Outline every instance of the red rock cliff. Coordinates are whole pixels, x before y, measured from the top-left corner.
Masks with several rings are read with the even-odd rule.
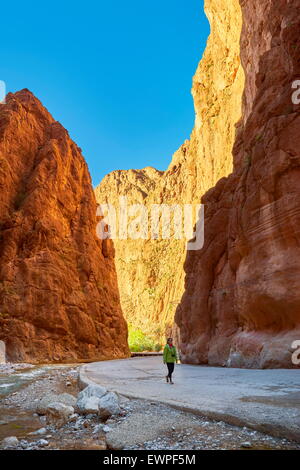
[[[0,333],[0,339],[6,342],[8,359],[14,361],[69,361],[124,357],[128,356],[127,335],[127,326],[122,316],[113,256],[113,247],[109,242],[101,243],[96,237],[96,203],[87,166],[78,147],[72,141],[66,131],[27,89],[15,94],[9,94],[5,105],[0,105]]]
[[[244,74],[240,63],[239,46],[242,25],[241,12],[238,0],[205,0],[205,10],[210,22],[211,30],[204,55],[197,68],[193,81],[192,92],[195,108],[195,125],[190,136],[174,155],[167,170],[161,173],[151,167],[140,170],[116,171],[106,176],[96,191],[96,198],[99,203],[110,203],[118,207],[119,196],[127,196],[129,204],[144,204],[150,213],[152,204],[167,204],[171,206],[175,204],[199,204],[202,195],[222,177],[232,173],[232,151],[235,135],[235,125],[241,116],[241,102],[244,85]],[[159,343],[164,343],[173,328],[176,308],[183,294],[185,273],[183,267],[186,255],[186,239],[152,240],[149,233],[148,240],[115,240],[116,258],[116,268],[118,275],[121,303],[125,318],[135,328],[141,329]]]
[[[246,81],[243,102],[243,117],[239,124],[233,153],[234,161],[234,171],[228,178],[224,178],[202,198],[206,206],[205,231],[205,246],[201,251],[188,253],[185,265],[186,275],[184,295],[176,313],[176,321],[180,329],[183,358],[185,362],[244,367],[292,367],[291,356],[293,340],[300,339],[300,114],[300,106],[292,103],[292,82],[300,77],[300,0],[240,0],[243,16],[243,27],[241,39],[241,57],[246,76]]]

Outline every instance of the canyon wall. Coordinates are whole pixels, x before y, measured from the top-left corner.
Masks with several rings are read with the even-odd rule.
[[[5,104],[0,105],[0,328],[0,340],[5,341],[8,360],[37,362],[98,360],[106,358],[128,357],[129,353],[127,342],[127,326],[121,310],[114,261],[114,249],[111,241],[99,241],[96,236],[96,203],[87,166],[79,150],[66,131],[27,89],[13,94],[8,94]]]
[[[176,314],[176,321],[180,329],[182,358],[185,362],[238,367],[292,367],[291,355],[293,341],[300,338],[300,126],[300,106],[292,103],[292,82],[300,77],[299,33],[300,29],[300,0],[240,0],[243,17],[241,43],[241,58],[246,77],[242,117],[238,127],[233,153],[234,169],[230,177],[221,179],[202,199],[205,206],[205,246],[200,252],[188,252],[185,263],[185,292]]]
[[[126,196],[128,205],[139,203],[145,205],[150,212],[152,204],[200,204],[201,196],[222,177],[228,175],[232,170],[232,148],[235,136],[235,123],[241,118],[241,102],[244,85],[244,76],[239,57],[239,45],[242,22],[239,0],[206,0],[205,9],[211,25],[211,31],[205,52],[194,77],[192,91],[196,113],[195,126],[190,137],[174,155],[168,169],[163,173],[151,168],[141,170],[115,171],[105,177],[95,192],[98,203],[109,203],[119,207],[119,196]],[[115,240],[116,263],[122,308],[127,321],[136,328],[140,328],[159,342],[165,341],[165,335],[177,333],[174,329],[174,315],[184,290],[184,263],[186,255],[186,240],[153,240],[149,238],[144,240]]]

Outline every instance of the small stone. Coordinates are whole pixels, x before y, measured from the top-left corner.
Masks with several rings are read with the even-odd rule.
[[[22,440],[21,439],[20,444],[22,448],[22,449],[26,449],[29,445],[29,444],[26,440]]]
[[[72,414],[69,418],[69,422],[75,422],[79,416],[77,413]]]
[[[45,447],[49,445],[49,442],[47,440],[43,439],[39,440],[36,444],[40,447]]]
[[[95,426],[93,431],[93,435],[94,434],[100,433],[103,429],[104,425],[103,427],[103,424],[99,424]]]
[[[241,447],[244,448],[252,448],[252,444],[249,442],[243,442],[242,444],[241,442]]]
[[[29,435],[42,435],[46,434],[47,431],[46,428],[41,428],[33,432],[29,433]]]
[[[105,425],[104,427],[103,425],[103,432],[107,433],[112,430],[111,429],[109,426]]]

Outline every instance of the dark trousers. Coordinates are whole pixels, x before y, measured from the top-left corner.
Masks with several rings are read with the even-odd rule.
[[[172,372],[173,374],[175,364],[173,363],[167,363],[168,371],[168,376],[170,379],[171,381],[172,377]]]

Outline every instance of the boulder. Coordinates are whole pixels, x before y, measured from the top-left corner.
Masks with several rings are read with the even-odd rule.
[[[70,417],[74,414],[74,409],[72,406],[68,406],[61,403],[55,402],[49,405],[47,409],[47,423],[49,424],[53,424],[58,427],[62,426],[68,422]]]
[[[15,447],[19,444],[19,440],[14,436],[9,436],[11,437],[7,437],[2,440],[1,445],[2,448],[10,448]]]
[[[101,418],[101,419],[105,420],[109,418],[111,416],[120,414],[121,410],[119,403],[119,401],[117,395],[113,392],[109,392],[101,398],[100,397],[99,406],[99,411],[98,411]]]
[[[88,414],[97,414],[98,412],[99,401],[107,392],[106,388],[96,385],[90,385],[87,387],[78,394],[76,405],[76,410],[81,414],[87,415]]]
[[[59,395],[52,393],[48,393],[41,398],[41,400],[37,402],[35,406],[35,410],[38,414],[42,415],[47,414],[47,410],[50,404],[55,402],[56,403],[60,403],[64,405],[73,407],[74,408],[76,404],[76,398],[72,395],[67,393],[59,394]]]

